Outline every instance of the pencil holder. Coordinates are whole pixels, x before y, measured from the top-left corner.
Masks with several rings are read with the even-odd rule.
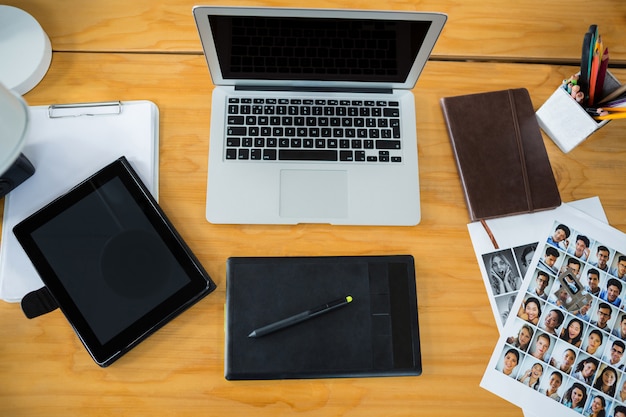
[[[537,111],[536,115],[540,126],[544,131],[556,144],[566,154],[591,135],[609,122],[609,120],[597,121],[586,112],[585,108],[575,101],[567,92],[564,88],[559,87]],[[619,87],[620,83],[611,73],[607,71],[606,77],[603,88],[603,96],[605,96]]]

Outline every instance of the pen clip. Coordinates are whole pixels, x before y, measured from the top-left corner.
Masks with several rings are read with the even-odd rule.
[[[113,102],[91,103],[72,104],[52,105],[48,106],[48,117],[52,119],[56,118],[90,116],[111,115],[119,115],[122,111],[122,105],[121,101],[117,101]]]

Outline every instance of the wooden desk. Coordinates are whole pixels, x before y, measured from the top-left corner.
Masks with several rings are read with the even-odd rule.
[[[204,218],[211,83],[202,55],[69,53],[56,52],[50,70],[40,85],[24,97],[32,105],[61,102],[148,99],[155,102],[161,110],[160,203],[219,287],[211,294],[110,367],[103,370],[94,364],[59,311],[28,321],[17,304],[0,303],[0,415],[13,417],[28,416],[272,416],[412,416],[427,413],[445,416],[522,416],[522,411],[478,386],[496,341],[498,334],[466,226],[469,221],[454,160],[439,105],[440,97],[522,86],[527,87],[537,108],[575,68],[562,66],[450,62],[429,62],[415,90],[416,95],[423,219],[416,227],[334,227],[323,225],[276,226],[236,226],[210,225]],[[251,382],[227,382],[223,377],[223,307],[225,299],[225,260],[230,256],[390,254],[411,253],[416,261],[424,373],[421,377]],[[626,212],[623,189],[626,150],[622,123],[612,122],[570,153],[562,154],[548,138],[546,144],[564,201],[599,195],[611,224],[626,232]],[[617,76],[626,80],[626,70],[615,70]]]
[[[65,0],[53,3],[47,0],[5,0],[3,4],[14,5],[32,14],[40,23],[51,39],[54,51],[133,51],[201,53],[201,47],[191,12],[193,6],[200,4],[235,4],[241,6],[263,6],[386,9],[436,11],[445,13],[450,17],[432,54],[436,59],[470,59],[533,62],[579,63],[583,36],[590,24],[598,24],[605,42],[610,48],[612,64],[626,65],[626,2],[619,0],[600,0],[574,4],[564,1],[526,0],[507,0],[453,1],[427,0],[414,1],[392,0],[383,3],[373,2],[345,2],[334,0],[319,0],[304,2],[284,0],[203,2],[199,0],[107,0],[96,3],[79,0]]]

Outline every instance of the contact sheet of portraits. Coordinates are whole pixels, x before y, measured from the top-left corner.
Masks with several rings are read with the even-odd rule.
[[[548,237],[537,244],[533,262],[508,317],[501,340],[490,363],[491,370],[508,380],[504,385],[520,393],[527,403],[519,404],[526,409],[532,398],[541,400],[544,412],[546,406],[559,415],[577,415],[612,416],[626,411],[626,240],[621,232],[604,225],[606,232],[573,220],[569,222],[555,222]],[[511,393],[502,389],[499,394],[510,400]],[[489,368],[481,385],[487,387]]]
[[[504,249],[482,255],[483,264],[488,277],[488,284],[487,291],[491,292],[490,296],[494,298],[501,323],[504,325],[511,311],[511,308],[515,300],[522,283],[522,278],[524,277],[536,249],[538,243],[534,243],[511,248]]]

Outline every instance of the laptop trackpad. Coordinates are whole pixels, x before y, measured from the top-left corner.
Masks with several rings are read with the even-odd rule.
[[[348,216],[348,203],[347,199],[348,177],[347,171],[329,170],[325,171],[303,170],[282,170],[280,174],[280,216],[285,217],[312,218],[342,218]]]

